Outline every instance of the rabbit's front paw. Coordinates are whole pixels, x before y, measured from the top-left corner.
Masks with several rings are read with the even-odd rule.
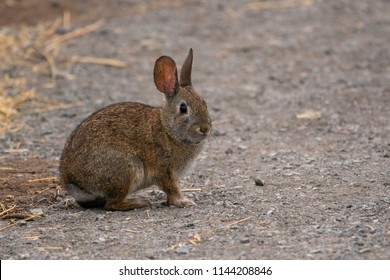
[[[193,207],[197,205],[196,203],[189,199],[184,197],[176,199],[172,199],[168,201],[168,205],[174,205],[180,208],[189,207]]]

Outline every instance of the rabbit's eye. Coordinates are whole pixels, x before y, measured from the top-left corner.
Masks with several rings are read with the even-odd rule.
[[[188,109],[187,110],[187,105],[185,103],[181,103],[180,106],[180,113],[185,114],[187,113]]]

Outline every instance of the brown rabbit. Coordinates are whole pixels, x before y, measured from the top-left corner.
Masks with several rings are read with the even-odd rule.
[[[167,194],[167,203],[181,207],[196,205],[192,201],[184,197],[179,188],[178,179],[200,152],[212,128],[210,119],[205,101],[194,91],[191,81],[191,73],[193,57],[191,48],[182,68],[179,82],[174,60],[166,55],[156,59],[154,70],[154,81],[157,89],[165,95],[165,104],[160,108],[152,107],[141,103],[125,102],[111,105],[92,114],[76,127],[66,143],[60,159],[60,173],[61,183],[65,190],[83,207],[103,207],[108,210],[127,210],[144,207],[150,205],[149,200],[138,198],[127,198],[130,194],[155,184]]]

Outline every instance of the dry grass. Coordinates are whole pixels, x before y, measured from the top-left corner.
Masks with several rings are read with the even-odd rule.
[[[104,22],[100,20],[88,25],[76,29],[70,30],[71,24],[70,20],[71,16],[69,11],[65,11],[63,17],[57,19],[51,23],[42,23],[35,26],[22,26],[16,29],[9,28],[5,27],[0,29],[0,60],[1,64],[0,73],[0,137],[6,131],[15,131],[25,126],[21,121],[17,121],[15,117],[18,113],[25,110],[36,112],[65,108],[71,106],[39,97],[39,87],[46,88],[55,88],[58,70],[57,66],[60,60],[68,63],[91,63],[115,67],[126,67],[126,63],[122,61],[110,58],[82,57],[76,55],[68,58],[64,57],[60,57],[61,48],[62,44],[68,41],[76,39],[89,33],[97,30],[103,26]],[[22,74],[14,74],[17,73],[26,73],[21,69],[34,72],[40,75],[51,77],[49,82],[41,85],[27,86],[33,84]],[[68,30],[68,32],[57,34],[59,29]],[[65,77],[71,79],[70,75]],[[16,69],[20,71],[13,71]]]
[[[42,216],[42,214],[38,214],[34,215],[29,215],[26,217],[22,217],[23,222],[24,221],[28,221],[33,220],[39,218],[43,217]],[[18,221],[14,221],[16,222],[13,222],[1,228],[0,227],[0,231],[7,229],[16,225],[20,222]]]

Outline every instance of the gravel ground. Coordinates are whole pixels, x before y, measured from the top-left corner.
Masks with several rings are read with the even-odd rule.
[[[104,25],[97,31],[63,43],[58,58],[58,74],[55,88],[44,88],[51,78],[21,66],[0,68],[0,73],[27,76],[29,86],[36,88],[38,96],[64,106],[59,109],[34,111],[21,109],[15,120],[25,123],[21,129],[4,133],[0,138],[0,201],[5,208],[17,205],[14,212],[0,220],[0,259],[390,259],[390,53],[389,16],[390,2],[386,0],[271,1],[265,6],[249,1],[170,1],[109,1],[66,1],[74,16],[72,28],[78,28],[104,17]],[[155,88],[152,78],[153,65],[156,58],[163,54],[172,56],[180,66],[191,46],[194,50],[193,84],[207,101],[213,124],[213,134],[194,166],[180,182],[186,196],[197,202],[197,207],[181,208],[163,206],[165,195],[153,187],[140,194],[153,202],[152,207],[125,212],[108,212],[100,209],[86,210],[77,206],[58,185],[58,160],[67,137],[75,126],[92,112],[107,105],[122,101],[138,101],[157,106],[161,104],[161,95]],[[127,62],[128,67],[122,68],[82,63],[65,63],[72,55],[115,58]],[[41,20],[52,20],[55,10],[48,15],[30,22],[31,29]],[[17,32],[21,22],[10,22],[7,32]],[[62,2],[55,4],[35,9],[58,9]],[[39,216],[27,221],[23,217],[30,217],[31,212]],[[282,8],[283,2],[294,6]]]

